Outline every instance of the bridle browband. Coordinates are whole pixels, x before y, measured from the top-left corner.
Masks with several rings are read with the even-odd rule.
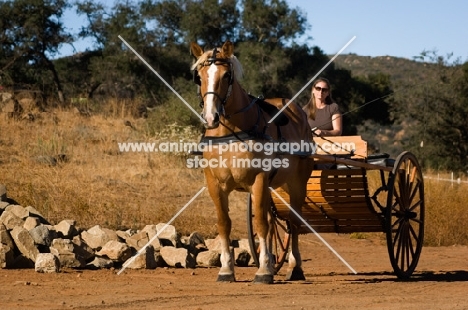
[[[197,94],[200,100],[200,107],[203,108],[204,106],[204,98],[209,94],[216,96],[221,102],[221,109],[220,113],[224,115],[224,107],[232,91],[232,87],[234,80],[234,74],[232,62],[230,60],[222,58],[217,58],[216,55],[218,52],[217,48],[214,48],[211,57],[207,58],[207,60],[202,63],[201,66],[209,66],[213,64],[218,65],[225,65],[225,64],[229,65],[230,70],[229,74],[230,76],[227,93],[223,100],[220,95],[216,92],[207,92],[202,95],[200,88],[201,84],[201,80],[197,69],[194,69],[193,75],[193,79],[194,83],[198,85]]]

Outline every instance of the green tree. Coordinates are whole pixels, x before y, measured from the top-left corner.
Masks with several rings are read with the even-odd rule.
[[[0,51],[1,61],[0,65],[2,77],[12,86],[24,84],[49,85],[48,80],[54,85],[60,102],[64,101],[62,85],[54,64],[51,58],[57,54],[59,49],[62,45],[73,41],[73,37],[65,31],[61,20],[63,13],[69,6],[65,0],[17,0],[15,1],[4,1],[0,3]]]
[[[461,65],[459,58],[452,61],[450,54],[445,57],[438,55],[436,51],[426,51],[421,54],[421,60],[426,62],[431,71],[426,77],[422,83],[407,86],[411,88],[411,94],[405,98],[397,98],[396,112],[399,117],[399,122],[404,123],[406,128],[405,132],[406,138],[404,142],[406,147],[419,155],[427,168],[450,170],[468,170],[467,160],[468,154],[468,131],[465,118],[468,113],[468,98],[466,88],[468,80],[468,64]]]

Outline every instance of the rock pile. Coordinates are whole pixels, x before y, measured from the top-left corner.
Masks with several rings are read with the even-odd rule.
[[[5,186],[0,184],[0,268],[34,268],[38,272],[58,272],[62,268],[86,268],[90,269],[111,268],[120,268],[125,264],[125,268],[136,269],[142,268],[153,269],[159,267],[171,267],[188,268],[220,266],[220,259],[219,244],[217,239],[205,239],[196,231],[189,236],[180,237],[174,226],[161,223],[154,225],[148,225],[139,230],[114,231],[97,225],[85,230],[78,228],[74,220],[64,220],[55,225],[51,225],[35,208],[30,206],[24,207],[7,198]],[[233,241],[233,248],[237,266],[247,266],[253,263],[251,257],[248,240],[242,240]]]

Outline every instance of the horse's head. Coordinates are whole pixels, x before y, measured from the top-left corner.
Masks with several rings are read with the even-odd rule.
[[[239,63],[233,54],[233,45],[230,41],[226,41],[221,48],[215,48],[211,51],[203,52],[203,50],[197,43],[191,42],[191,52],[197,59],[192,68],[194,76],[194,81],[199,87],[200,105],[203,107],[202,116],[206,121],[205,127],[210,129],[219,127],[220,116],[224,114],[224,107],[231,93],[234,80],[234,71],[240,71],[239,74],[241,74]]]

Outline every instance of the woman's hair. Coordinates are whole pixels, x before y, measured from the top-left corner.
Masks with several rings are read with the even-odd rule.
[[[313,84],[312,88],[311,89],[311,97],[307,105],[308,117],[313,120],[315,120],[316,111],[317,109],[314,94],[313,96],[313,91],[315,87],[319,82],[323,82],[327,84],[328,90],[328,95],[325,100],[325,104],[330,104],[334,103],[334,101],[332,97],[331,85],[328,79],[321,77],[316,80]]]

